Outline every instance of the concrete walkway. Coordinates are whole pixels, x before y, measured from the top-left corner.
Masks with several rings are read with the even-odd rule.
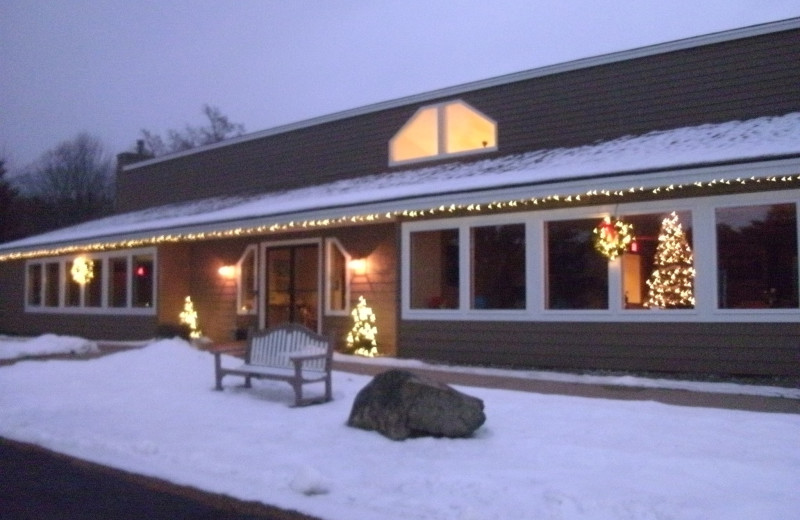
[[[447,384],[524,391],[538,393],[605,399],[652,401],[675,405],[780,413],[789,413],[800,414],[800,399],[690,390],[683,390],[642,387],[623,385],[565,382],[526,378],[500,375],[475,373],[475,371],[458,371],[447,367],[439,368],[435,365],[425,364],[423,367],[413,366],[407,370],[425,375]],[[379,359],[372,359],[367,363],[342,359],[346,356],[338,356],[334,363],[334,369],[358,374],[373,375],[392,368],[401,368],[390,362],[382,364]]]

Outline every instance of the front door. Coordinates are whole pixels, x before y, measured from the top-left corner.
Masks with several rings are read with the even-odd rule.
[[[320,248],[317,243],[309,244],[267,245],[265,249],[265,264],[266,268],[265,285],[265,325],[271,327],[286,323],[299,323],[316,332],[319,330],[320,299]]]

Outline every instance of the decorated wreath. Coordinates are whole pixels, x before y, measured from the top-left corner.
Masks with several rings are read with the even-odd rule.
[[[633,230],[633,225],[625,222],[617,218],[606,216],[595,228],[593,232],[594,236],[594,245],[596,250],[611,260],[615,258],[626,251],[634,239]]]

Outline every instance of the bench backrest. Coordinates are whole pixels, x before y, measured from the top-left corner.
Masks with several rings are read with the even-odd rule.
[[[315,333],[309,329],[299,324],[287,324],[274,328],[254,332],[249,339],[246,360],[250,364],[282,368],[294,368],[289,356],[293,354],[326,353],[326,358],[309,360],[304,363],[303,368],[308,370],[324,372],[328,369],[332,355],[332,342],[329,338]]]

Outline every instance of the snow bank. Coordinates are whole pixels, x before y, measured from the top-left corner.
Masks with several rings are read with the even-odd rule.
[[[79,362],[18,363],[0,368],[0,436],[33,443],[81,458],[182,484],[294,509],[326,519],[490,520],[516,518],[555,519],[672,519],[781,520],[795,517],[800,508],[800,451],[797,444],[800,416],[672,406],[653,402],[617,401],[458,387],[486,402],[487,423],[471,439],[415,439],[397,443],[372,432],[348,428],[345,423],[356,394],[371,378],[334,371],[334,402],[294,409],[292,389],[283,382],[255,382],[251,391],[236,386],[232,377],[223,392],[213,391],[213,357],[179,340],[163,340],[142,348]]]
[[[87,354],[100,352],[96,343],[82,338],[70,336],[59,336],[51,334],[47,334],[33,338],[24,338],[16,339],[8,337],[0,337],[0,359],[13,359],[61,354]]]

